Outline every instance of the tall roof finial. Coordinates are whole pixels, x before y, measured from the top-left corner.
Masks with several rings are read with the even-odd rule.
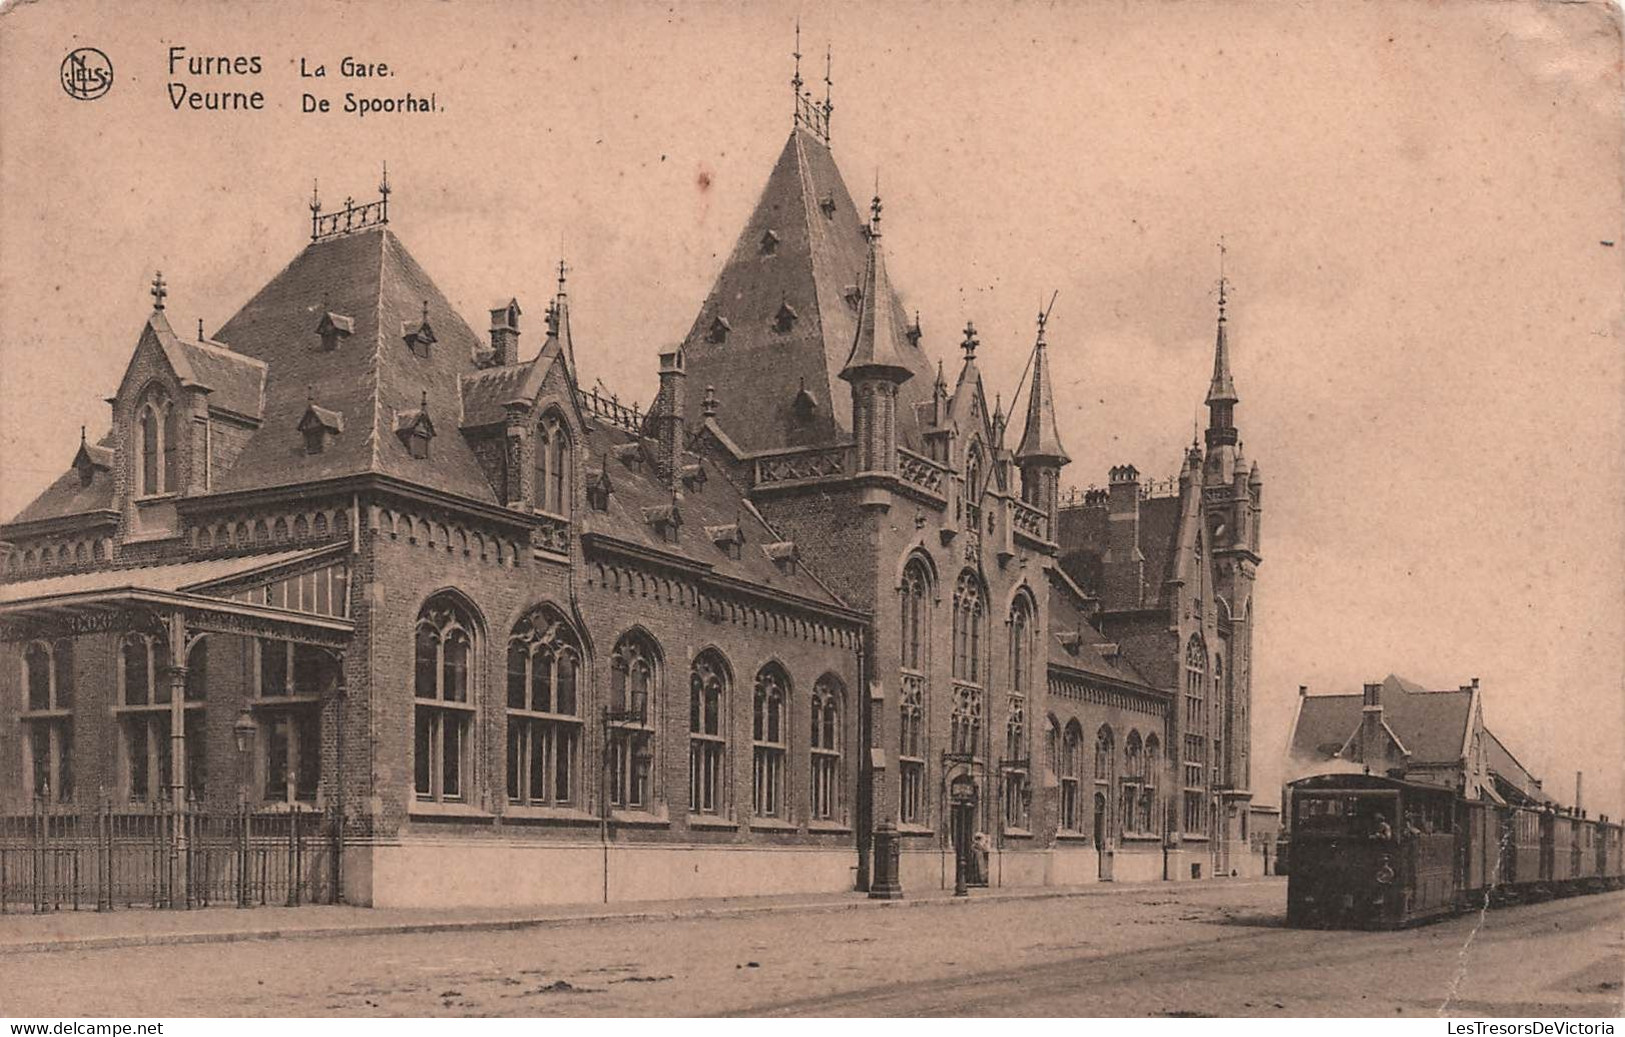
[[[387,165],[387,159],[382,164],[382,170],[381,181],[379,187],[380,195],[386,198],[391,193],[391,188],[388,180]]]
[[[161,271],[156,271],[150,291],[154,299],[154,309],[160,311],[164,309],[164,299],[168,292]]]
[[[968,320],[964,330],[964,337],[961,346],[965,354],[966,361],[973,360],[979,343],[973,321]]]
[[[197,338],[199,342],[203,342],[205,340],[204,331],[204,325],[203,318],[199,317],[197,319]]]
[[[1229,284],[1225,271],[1225,261],[1227,249],[1222,233],[1218,242],[1219,262],[1219,275],[1217,284],[1219,313],[1218,318],[1221,322],[1226,320],[1226,309]]]
[[[869,226],[869,231],[871,238],[878,238],[880,234],[881,213],[883,208],[880,193],[878,168],[875,174],[875,192],[871,202],[871,218]]]
[[[829,135],[830,117],[833,109],[832,98],[832,47],[826,43],[826,73],[824,79],[826,90],[823,108],[826,143],[828,142]]]
[[[568,267],[562,253],[558,263],[557,272],[558,295],[563,297],[566,293],[566,284]]]
[[[794,62],[794,75],[792,80],[793,94],[798,106],[798,111],[803,86],[800,65],[802,55],[800,49],[801,30],[799,17],[797,17],[795,25],[795,46],[793,54]]]

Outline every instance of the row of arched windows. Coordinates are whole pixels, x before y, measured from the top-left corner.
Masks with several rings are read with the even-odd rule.
[[[524,616],[508,634],[506,681],[506,796],[514,805],[581,808],[585,806],[583,760],[591,691],[590,670],[578,632],[562,611],[542,605]],[[809,779],[806,812],[811,820],[841,820],[846,810],[842,763],[846,704],[843,684],[831,673],[819,678],[799,708],[788,671],[775,661],[760,667],[750,683],[751,715],[748,744],[739,728],[739,747],[751,760],[751,817],[791,820],[790,761],[804,752]],[[471,798],[478,693],[470,684],[478,669],[479,629],[470,606],[446,592],[429,599],[418,616],[415,691],[414,784],[419,800],[465,802]],[[603,764],[609,805],[618,810],[651,811],[667,798],[659,784],[662,754],[676,748],[662,744],[666,659],[657,641],[644,630],[631,630],[620,637],[609,654],[609,674],[601,711],[605,734]],[[689,663],[687,810],[696,815],[731,815],[730,761],[736,731],[730,721],[735,692],[732,666],[720,651],[710,647]],[[792,744],[802,728],[790,720],[797,707],[808,716],[805,745]]]
[[[1162,751],[1160,739],[1154,732],[1143,737],[1132,729],[1124,743],[1122,757],[1117,755],[1115,734],[1110,725],[1102,725],[1095,734],[1092,773],[1095,787],[1093,827],[1097,838],[1111,832],[1137,834],[1160,834],[1161,816],[1157,791]],[[1063,728],[1051,715],[1048,735],[1052,769],[1056,773],[1060,790],[1058,827],[1064,832],[1083,832],[1091,819],[1084,816],[1083,784],[1085,744],[1082,726],[1074,719]],[[1107,813],[1112,800],[1114,784],[1118,788],[1115,819]]]

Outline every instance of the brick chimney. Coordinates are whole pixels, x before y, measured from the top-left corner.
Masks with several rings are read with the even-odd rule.
[[[1139,473],[1133,464],[1111,467],[1107,506],[1108,515],[1107,550],[1103,560],[1104,595],[1109,608],[1136,608],[1142,603],[1144,558],[1139,544],[1140,510],[1140,492]]]
[[[660,410],[657,420],[657,466],[659,474],[676,493],[680,489],[678,476],[681,468],[685,436],[684,402],[686,371],[683,351],[680,347],[672,351],[659,354]]]
[[[1382,759],[1374,759],[1383,743],[1383,708],[1381,704],[1382,683],[1364,683],[1361,728],[1361,758],[1369,773],[1374,762],[1381,763]],[[1386,767],[1379,767],[1378,773],[1385,773]]]
[[[506,303],[490,309],[491,319],[490,340],[493,353],[492,366],[508,366],[518,363],[518,349],[520,308],[516,300],[511,299]]]

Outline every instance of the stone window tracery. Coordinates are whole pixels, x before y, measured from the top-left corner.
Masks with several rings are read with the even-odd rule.
[[[472,797],[472,741],[475,697],[471,686],[475,665],[476,626],[470,613],[451,595],[439,595],[427,602],[419,614],[415,642],[414,788],[418,799],[439,802],[471,801]]]
[[[537,608],[518,621],[510,635],[507,650],[507,732],[506,791],[509,801],[519,805],[566,806],[578,803],[582,726],[579,689],[582,658],[579,640],[570,624],[552,608]]]

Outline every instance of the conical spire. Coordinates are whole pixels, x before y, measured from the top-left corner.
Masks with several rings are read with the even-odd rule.
[[[1216,403],[1235,404],[1238,400],[1230,372],[1228,352],[1226,307],[1229,284],[1224,272],[1224,260],[1227,250],[1222,240],[1219,245],[1220,261],[1220,272],[1218,282],[1218,315],[1213,375],[1206,401],[1210,407]]]
[[[1018,463],[1030,460],[1045,460],[1066,464],[1070,459],[1059,439],[1046,353],[1045,328],[1048,313],[1039,313],[1038,329],[1032,360],[1032,380],[1023,435],[1015,456]]]
[[[877,193],[872,202],[868,238],[868,253],[861,290],[857,327],[852,349],[840,374],[841,378],[850,382],[862,377],[882,377],[899,384],[913,377],[913,372],[906,363],[890,315],[884,310],[891,295],[880,244],[881,201]]]
[[[1213,374],[1206,402],[1210,406],[1216,403],[1239,403],[1230,370],[1228,352],[1226,306],[1226,285],[1221,277]]]

